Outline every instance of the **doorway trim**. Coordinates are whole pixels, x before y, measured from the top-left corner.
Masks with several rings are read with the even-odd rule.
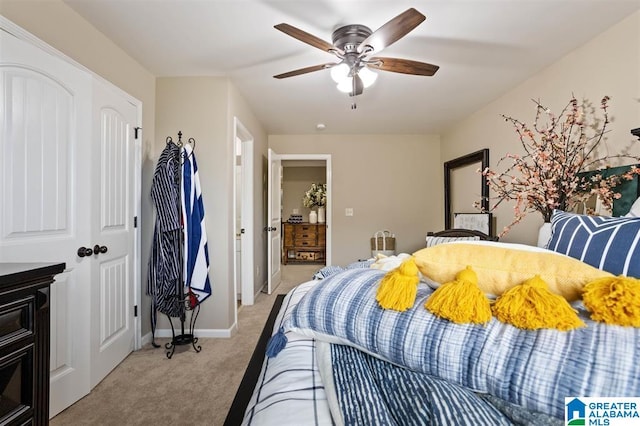
[[[233,148],[234,146],[233,165],[234,170],[233,187],[234,200],[233,207],[234,233],[233,247],[234,259],[233,263],[234,267],[233,277],[234,287],[233,294],[234,306],[234,320],[237,325],[237,310],[238,278],[242,278],[241,285],[241,305],[254,305],[254,297],[253,275],[254,267],[254,237],[255,233],[254,226],[254,166],[253,162],[254,138],[238,117],[234,117]],[[241,212],[241,228],[245,230],[241,238],[240,250],[241,262],[240,271],[237,270],[237,240],[235,236],[235,222],[237,215],[237,193],[238,185],[242,187]],[[239,140],[241,144],[241,156],[242,179],[239,183],[235,172],[236,162],[236,144]]]
[[[332,177],[331,154],[279,154],[280,160],[285,161],[298,160],[302,161],[309,160],[317,160],[325,162],[327,193],[327,203],[325,223],[326,225],[326,239],[325,262],[326,265],[332,265],[332,198]]]

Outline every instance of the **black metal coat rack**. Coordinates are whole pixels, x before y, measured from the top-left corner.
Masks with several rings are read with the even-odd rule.
[[[172,333],[172,337],[171,341],[165,344],[166,354],[167,358],[171,359],[177,346],[191,344],[196,352],[201,352],[201,346],[197,345],[198,339],[194,334],[195,326],[200,309],[200,304],[197,298],[191,291],[185,295],[184,288],[184,283],[183,268],[180,268],[179,289],[175,296],[180,307],[179,322],[180,320],[180,334],[176,334],[176,329],[173,322],[173,317],[165,313],[171,327]],[[173,143],[182,148],[183,144],[182,139],[182,132],[178,131],[178,141],[174,142],[170,136],[166,138],[166,144]],[[184,260],[184,233],[183,231],[180,247],[180,258]],[[192,156],[195,149],[196,142],[194,138],[189,138],[187,143],[191,144],[193,149],[191,154]],[[186,327],[187,315],[190,311],[188,329]],[[179,158],[181,165],[189,158],[185,158]],[[180,173],[179,185],[182,185],[182,173]],[[152,341],[153,347],[161,347],[153,341]],[[180,150],[178,155],[182,157],[182,150]],[[180,211],[180,217],[182,217],[182,211]],[[179,203],[181,209],[182,203]]]

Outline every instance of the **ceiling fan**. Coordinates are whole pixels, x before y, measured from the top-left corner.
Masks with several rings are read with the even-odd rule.
[[[338,89],[352,96],[362,95],[364,88],[372,84],[377,75],[369,70],[372,69],[414,75],[433,76],[440,67],[430,64],[406,59],[372,56],[402,38],[427,18],[412,7],[386,23],[374,32],[366,26],[357,24],[343,26],[335,30],[332,35],[333,45],[302,30],[285,23],[273,26],[288,35],[319,49],[335,55],[340,61],[336,63],[328,63],[302,68],[274,76],[274,78],[281,79],[326,69],[331,69],[332,78],[338,83]]]

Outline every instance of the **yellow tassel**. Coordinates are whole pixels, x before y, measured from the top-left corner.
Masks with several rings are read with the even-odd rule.
[[[382,279],[377,291],[376,299],[382,308],[400,311],[404,311],[412,307],[415,301],[419,279],[418,270],[414,258],[412,257],[402,262],[397,268],[388,272]]]
[[[454,281],[443,284],[434,291],[425,304],[425,308],[435,315],[459,324],[466,323],[484,324],[491,320],[491,313],[490,302],[482,291],[478,286],[478,279],[476,274],[469,265],[465,270],[459,271]]]
[[[497,300],[492,307],[494,315],[501,321],[523,329],[532,330],[544,328],[552,328],[565,331],[585,326],[578,316],[576,311],[569,304],[566,299],[550,291],[546,282],[538,275],[504,292]]]
[[[640,280],[622,276],[617,277],[607,277],[598,279],[589,283],[584,287],[583,294],[583,299],[584,305],[592,312],[591,318],[596,321],[623,326],[640,327]]]

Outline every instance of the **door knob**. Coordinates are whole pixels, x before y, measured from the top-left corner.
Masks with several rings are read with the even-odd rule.
[[[93,249],[94,254],[105,253],[109,250],[108,249],[106,246],[101,246],[97,244],[96,244]]]
[[[77,250],[77,254],[79,257],[83,257],[90,256],[93,254],[93,250],[91,248],[81,247]]]

